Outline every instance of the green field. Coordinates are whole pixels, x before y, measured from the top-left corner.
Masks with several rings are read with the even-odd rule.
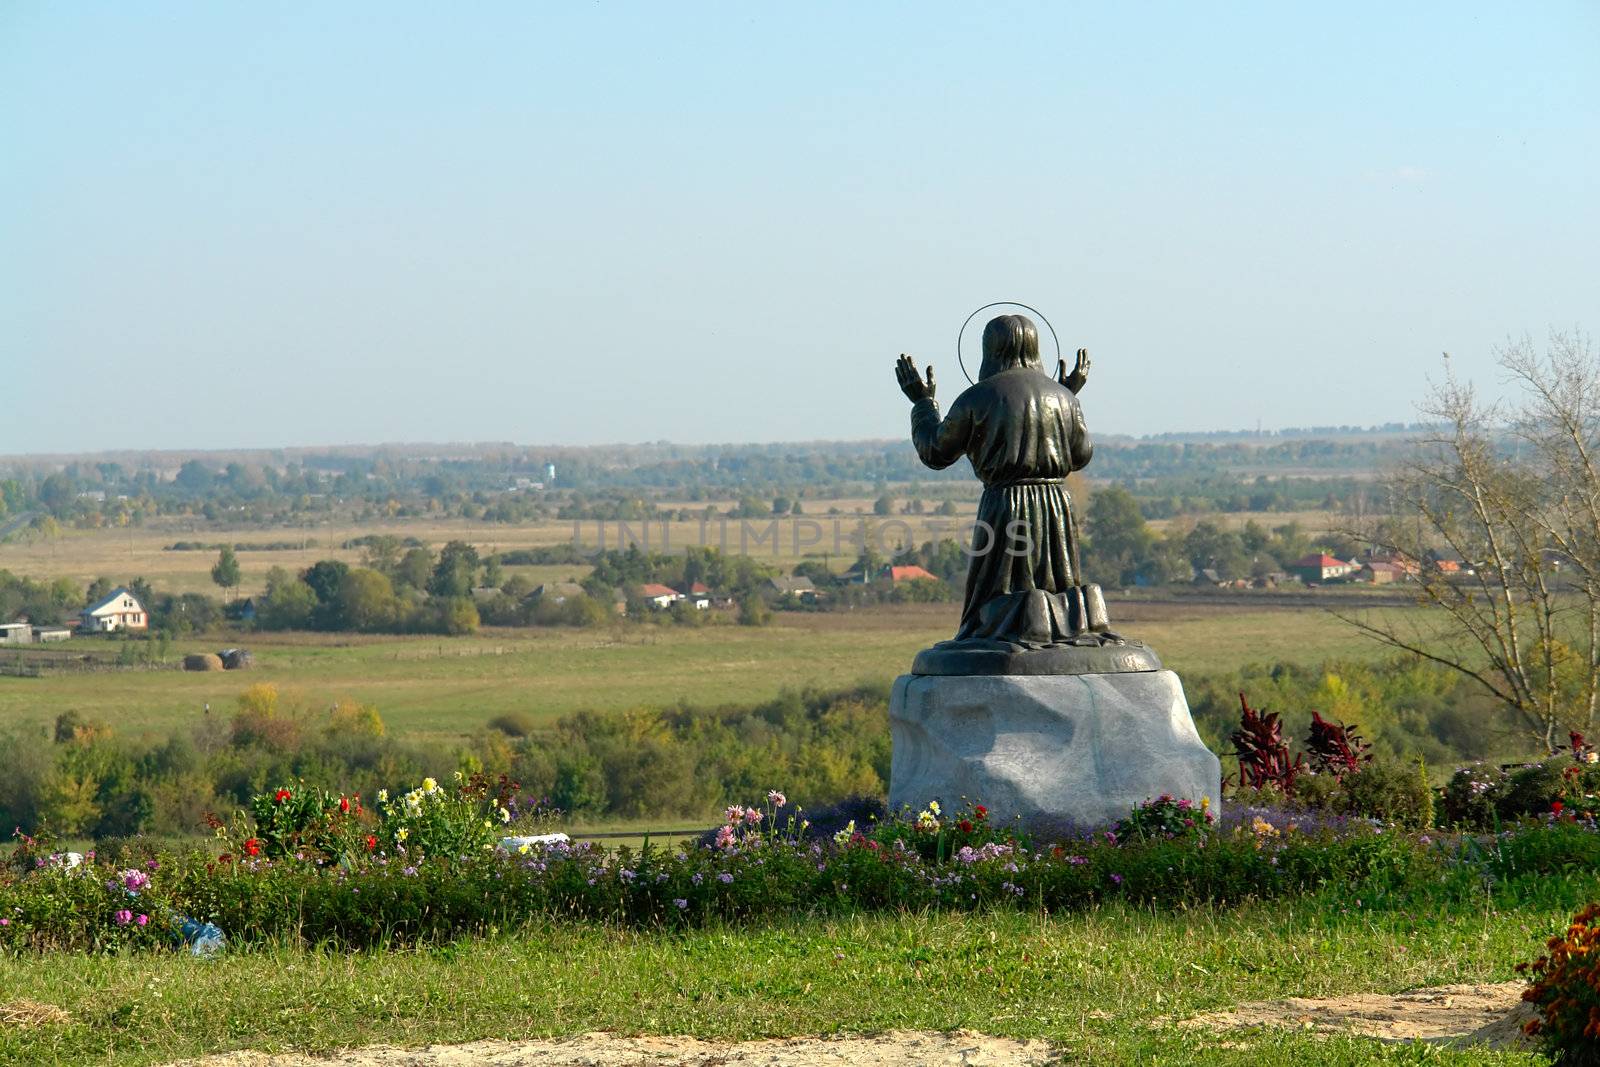
[[[1540,1064],[1542,1057],[1314,1035],[1293,1029],[1215,1035],[1177,1029],[1170,1020],[1247,1001],[1403,990],[1425,985],[1508,980],[1514,963],[1538,953],[1540,940],[1564,925],[1572,902],[1594,886],[1560,878],[1537,902],[1468,905],[1416,914],[1341,909],[1323,901],[1161,912],[1114,905],[1066,916],[897,914],[739,930],[721,927],[675,934],[557,923],[528,934],[437,949],[344,954],[288,948],[232,955],[204,964],[182,955],[0,958],[0,987],[9,998],[26,998],[65,1009],[69,1022],[32,1027],[0,1027],[0,1062],[150,1064],[226,1049],[326,1051],[381,1042],[408,1046],[588,1032],[686,1034],[719,1039],[957,1028],[1058,1042],[1065,1063],[1302,1067],[1307,1064]]]
[[[544,721],[578,709],[612,710],[686,702],[697,705],[758,702],[790,687],[843,687],[864,680],[887,680],[907,670],[916,651],[952,634],[958,613],[955,605],[909,605],[820,614],[777,614],[771,627],[623,625],[609,630],[517,629],[457,638],[307,634],[225,635],[181,645],[176,653],[244,643],[256,653],[257,667],[247,673],[187,673],[170,668],[48,673],[40,678],[0,677],[0,727],[47,722],[69,710],[109,724],[121,735],[165,734],[200,717],[207,702],[215,712],[231,714],[237,694],[254,682],[270,682],[309,708],[348,698],[377,706],[391,730],[407,738],[448,740],[470,734],[496,715],[517,710]],[[1181,673],[1223,670],[1254,662],[1316,663],[1331,657],[1381,655],[1379,647],[1318,608],[1270,608],[1243,597],[1233,605],[1111,603],[1115,625],[1157,647],[1167,665]],[[113,641],[75,638],[74,647],[99,649]]]

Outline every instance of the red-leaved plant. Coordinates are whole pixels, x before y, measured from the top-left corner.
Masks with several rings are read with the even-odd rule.
[[[1361,763],[1372,761],[1371,744],[1362,738],[1355,724],[1343,724],[1321,718],[1321,714],[1313,710],[1309,736],[1306,745],[1312,772],[1320,774],[1327,773],[1342,781],[1345,776],[1359,769]]]
[[[1292,794],[1295,779],[1302,767],[1302,756],[1290,757],[1289,739],[1283,735],[1280,714],[1251,708],[1244,693],[1240,692],[1241,725],[1230,737],[1239,766],[1238,785],[1254,789],[1274,788],[1286,795]]]

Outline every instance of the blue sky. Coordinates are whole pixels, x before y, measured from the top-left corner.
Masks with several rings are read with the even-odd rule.
[[[1509,335],[1600,324],[1600,4],[615,4],[57,4],[9,1],[0,20],[0,453],[455,440],[569,443],[891,437],[907,429],[891,366],[901,350],[935,363],[946,402],[964,383],[952,357],[957,326],[980,303],[1016,298],[1044,310],[1068,347],[1089,346],[1096,365],[1084,399],[1092,430],[1127,433],[1409,420],[1443,350],[1493,393],[1492,348]]]

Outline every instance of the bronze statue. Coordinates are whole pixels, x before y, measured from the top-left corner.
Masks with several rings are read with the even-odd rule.
[[[923,378],[909,356],[901,355],[895,368],[901,390],[913,401],[911,438],[924,465],[943,470],[965,455],[984,486],[974,533],[960,626],[954,639],[919,655],[914,673],[1096,673],[1160,669],[1152,651],[1111,632],[1100,588],[1084,581],[1079,559],[1079,539],[1065,478],[1089,464],[1093,451],[1078,396],[1086,383],[1090,364],[1086,349],[1079,350],[1072,370],[1060,359],[1054,377],[1041,370],[1037,327],[1024,315],[1003,315],[990,320],[983,333],[983,359],[977,382],[959,396],[941,420],[931,365]]]

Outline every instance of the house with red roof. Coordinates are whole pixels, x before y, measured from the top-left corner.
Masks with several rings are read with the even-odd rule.
[[[647,583],[638,587],[636,591],[639,597],[658,609],[666,609],[679,600],[684,599],[683,595],[670,587],[657,583]]]
[[[939,581],[938,577],[919,565],[893,565],[885,568],[881,576],[894,584],[910,581],[924,580]]]

